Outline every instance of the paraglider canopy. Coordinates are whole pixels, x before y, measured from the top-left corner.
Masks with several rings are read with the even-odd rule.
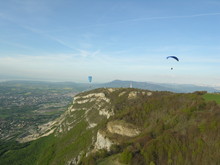
[[[172,58],[178,61],[180,60],[175,56],[168,56],[167,59]]]
[[[91,84],[92,81],[92,76],[88,76],[88,79]]]
[[[168,56],[166,57],[167,59],[172,58],[176,60],[176,61],[180,61],[179,60],[176,56]],[[171,70],[173,70],[173,67],[171,67]]]

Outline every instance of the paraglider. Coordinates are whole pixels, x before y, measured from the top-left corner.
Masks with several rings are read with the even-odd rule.
[[[179,61],[179,60],[176,56],[169,56],[165,57],[168,59],[171,58],[177,60],[175,61]],[[171,67],[171,70],[173,70],[173,67]]]
[[[180,60],[175,56],[168,56],[167,59],[172,58],[178,61]]]
[[[92,83],[92,76],[88,76],[88,80],[90,84],[89,88],[92,88],[91,81]]]
[[[91,84],[92,80],[92,76],[88,76],[88,80]]]

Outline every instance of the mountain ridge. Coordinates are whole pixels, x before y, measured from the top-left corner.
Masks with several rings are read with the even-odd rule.
[[[165,91],[154,91],[130,88],[100,88],[89,91],[85,91],[76,95],[72,103],[63,115],[54,121],[43,134],[50,132],[50,135],[39,137],[39,139],[25,143],[19,144],[16,149],[7,150],[0,154],[0,161],[7,165],[10,162],[16,162],[19,164],[47,164],[66,164],[70,165],[77,164],[105,164],[110,162],[113,164],[161,164],[216,164],[220,161],[219,144],[219,139],[220,135],[218,130],[220,127],[220,107],[214,102],[206,102],[201,92],[184,94]],[[28,153],[29,157],[23,157]]]

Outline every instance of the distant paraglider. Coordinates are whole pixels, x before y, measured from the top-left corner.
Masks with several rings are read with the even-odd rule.
[[[167,59],[171,58],[177,60],[175,61],[179,61],[179,59],[175,56],[169,56],[165,58],[167,58]],[[171,70],[173,70],[173,67],[171,67]]]
[[[92,88],[92,84],[91,86],[92,80],[92,76],[88,76],[88,80],[90,84],[89,88]]]
[[[88,76],[88,80],[91,84],[92,80],[92,76]]]

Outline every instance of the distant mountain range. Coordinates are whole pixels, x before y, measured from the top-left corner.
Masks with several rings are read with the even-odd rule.
[[[68,88],[73,88],[77,91],[79,92],[92,89],[109,87],[116,88],[128,88],[133,87],[131,88],[145,89],[155,91],[169,91],[179,93],[189,93],[197,91],[206,91],[211,93],[214,92],[220,92],[220,88],[215,87],[217,88],[206,86],[199,86],[191,84],[171,84],[161,83],[145,82],[129,81],[115,80],[111,82],[103,83],[85,83],[65,82],[55,82],[35,81],[21,81],[15,80],[17,81],[8,81],[2,82],[1,81],[0,86],[2,85],[17,86],[18,84],[28,86],[36,86],[34,87],[41,86],[59,88],[63,87],[63,88],[67,87]]]
[[[128,88],[132,86],[132,88],[146,89],[154,91],[168,91],[180,93],[188,93],[198,91],[216,92],[220,92],[220,90],[217,89],[212,87],[204,86],[200,86],[188,84],[174,84],[156,83],[144,82],[128,81],[114,80],[114,81],[102,84],[94,84],[93,88],[94,86],[95,88],[100,87],[119,87]]]

